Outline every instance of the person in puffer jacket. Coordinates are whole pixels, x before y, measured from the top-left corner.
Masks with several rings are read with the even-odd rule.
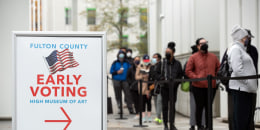
[[[252,112],[254,109],[252,108],[253,106],[252,96],[257,92],[257,79],[246,79],[244,80],[230,80],[229,82],[229,86],[231,93],[232,97],[233,113],[233,130],[245,130],[249,129],[250,125],[250,121],[249,119],[253,116]],[[250,56],[246,51],[249,41],[249,39],[248,32],[243,28],[238,25],[235,25],[232,30],[231,36],[232,36],[234,42],[232,46],[228,51],[228,60],[230,68],[231,73],[232,71],[231,77],[238,77],[243,76],[256,75],[256,71],[253,60]]]
[[[127,74],[128,70],[130,67],[131,66],[130,63],[127,62],[126,58],[126,54],[122,51],[120,50],[117,56],[117,60],[114,61],[112,65],[110,70],[110,74],[112,74],[113,83],[115,95],[116,100],[119,110],[119,114],[123,112],[122,111],[120,111],[121,104],[122,105],[120,101],[122,100],[122,89],[124,92],[124,96],[125,94],[128,109],[130,114],[133,114],[132,103],[132,99],[130,91],[129,85],[126,79],[127,79]]]

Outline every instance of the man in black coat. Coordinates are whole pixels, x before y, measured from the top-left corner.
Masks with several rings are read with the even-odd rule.
[[[246,29],[246,30],[248,33],[249,39],[248,39],[249,41],[247,47],[247,52],[251,57],[254,63],[255,68],[258,75],[258,52],[256,47],[251,44],[252,37],[253,38],[255,37],[252,35],[250,30]],[[253,107],[252,115],[250,119],[250,129],[248,130],[255,130],[254,124],[254,120],[255,110],[256,106],[257,94],[254,94],[253,97],[253,105],[252,109]]]

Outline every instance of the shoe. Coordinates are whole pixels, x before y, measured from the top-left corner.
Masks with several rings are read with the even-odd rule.
[[[143,123],[146,123],[147,122],[145,117],[143,117],[142,120]]]
[[[205,128],[203,127],[198,127],[198,130],[205,130]]]
[[[136,120],[140,118],[139,115],[137,115],[133,118]]]
[[[161,124],[162,122],[162,120],[160,119],[158,119],[158,124]]]
[[[148,119],[149,124],[150,123],[152,122],[152,118],[150,116]]]
[[[159,118],[155,118],[154,120],[157,124],[161,124],[162,122],[163,121]]]
[[[169,130],[168,127],[165,127],[164,130]]]
[[[129,110],[129,112],[131,115],[136,114],[132,111],[134,110]]]
[[[192,126],[188,129],[191,130],[195,130],[195,126]]]

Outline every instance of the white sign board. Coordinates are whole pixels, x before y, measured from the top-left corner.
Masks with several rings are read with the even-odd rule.
[[[14,58],[15,103],[15,107],[13,119],[13,130],[106,130],[106,113],[106,105],[107,101],[106,92],[106,41],[105,33],[79,32],[14,32]]]

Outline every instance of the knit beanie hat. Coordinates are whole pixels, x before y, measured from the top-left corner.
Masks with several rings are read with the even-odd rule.
[[[247,36],[248,36],[248,34],[246,30],[243,28],[239,26],[241,25],[235,25],[232,29],[231,35],[233,39],[233,41],[238,41],[242,39]]]

